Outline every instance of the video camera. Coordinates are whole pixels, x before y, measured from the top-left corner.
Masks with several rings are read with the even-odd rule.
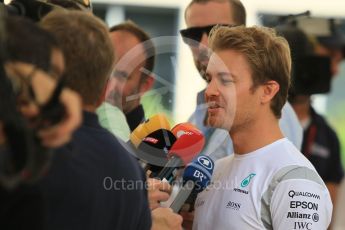
[[[23,116],[18,110],[17,105],[17,93],[14,89],[15,84],[6,74],[4,66],[8,58],[6,45],[7,41],[7,37],[6,19],[7,15],[14,15],[23,16],[37,22],[44,16],[51,11],[58,8],[62,9],[64,8],[84,10],[91,10],[91,2],[84,0],[48,0],[44,1],[40,0],[13,0],[7,5],[0,0],[0,96],[1,100],[0,105],[0,130],[5,137],[2,143],[0,141],[0,185],[6,188],[11,189],[22,183],[32,183],[38,180],[49,164],[52,154],[52,150],[42,146],[40,139],[37,136],[37,131],[44,126],[50,126],[55,124],[62,120],[65,115],[65,110],[59,101],[59,97],[63,87],[62,81],[60,81],[50,99],[45,105],[40,107],[40,113],[35,122],[35,127],[31,127]]]
[[[51,4],[45,2],[39,1],[17,0],[13,0],[15,1],[11,1],[8,5],[5,5],[8,14],[15,15],[24,16],[29,18],[35,21],[39,21],[41,18],[52,10],[57,7]]]
[[[315,54],[312,39],[316,42],[328,48],[343,50],[345,50],[345,40],[344,36],[340,31],[335,19],[320,18],[310,17],[310,12],[308,11],[302,14],[283,16],[279,18],[280,24],[276,28],[278,33],[287,39],[291,50],[293,64],[292,67],[292,87],[290,91],[290,95],[308,95],[328,93],[331,88],[331,80],[332,76],[331,67],[331,61],[330,57],[322,56]]]
[[[302,30],[307,34],[316,37],[319,42],[326,47],[332,49],[336,49],[344,51],[345,45],[345,37],[344,33],[340,28],[340,20],[332,18],[326,18],[308,17],[306,18],[300,18],[296,20],[296,26]],[[344,53],[343,54],[343,58],[345,58]]]
[[[48,13],[55,9],[70,9],[81,10],[92,11],[92,6],[90,0],[12,0],[9,4],[5,5],[4,0],[0,0],[0,4],[1,4],[5,7],[8,14],[24,16],[33,20],[38,21]]]

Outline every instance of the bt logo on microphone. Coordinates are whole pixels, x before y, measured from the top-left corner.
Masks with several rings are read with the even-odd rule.
[[[199,179],[201,183],[204,179],[207,179],[207,177],[201,172],[197,170],[196,169],[193,175],[194,177]]]

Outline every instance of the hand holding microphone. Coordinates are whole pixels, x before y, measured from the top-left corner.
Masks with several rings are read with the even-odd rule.
[[[175,213],[169,208],[157,208],[151,212],[152,216],[152,225],[151,230],[182,230],[182,222],[183,220],[181,216]]]
[[[147,179],[148,191],[148,197],[150,209],[153,210],[159,207],[160,207],[160,202],[164,201],[163,202],[168,200],[170,196],[172,189],[171,185],[168,182],[159,180],[153,178],[149,178]]]

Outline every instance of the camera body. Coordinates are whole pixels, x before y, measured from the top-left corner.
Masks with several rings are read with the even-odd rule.
[[[31,19],[35,21],[38,21],[45,15],[55,8],[57,8],[57,6],[38,0],[13,0],[7,5],[5,5],[8,14],[15,15],[24,16]]]
[[[14,15],[26,17],[34,21],[38,21],[46,14],[52,10],[60,7],[46,2],[35,0],[13,0],[10,4],[6,5],[0,2],[0,98],[2,98],[0,105],[0,121],[2,130],[0,130],[5,138],[5,142],[0,145],[0,185],[11,190],[22,183],[33,183],[39,179],[49,164],[53,150],[42,146],[41,141],[37,134],[40,129],[52,126],[60,122],[66,114],[64,106],[60,103],[59,99],[63,86],[63,81],[60,81],[48,102],[39,108],[40,112],[36,118],[34,127],[19,111],[17,107],[17,98],[18,92],[15,92],[13,83],[10,77],[6,76],[4,65],[9,58],[9,52],[7,48],[7,41],[8,29],[6,26],[7,15]]]
[[[339,29],[335,19],[331,19],[310,17],[309,12],[295,15],[284,16],[280,18],[280,25],[276,27],[277,32],[284,37],[285,37],[289,44],[292,58],[292,73],[291,77],[292,81],[292,86],[290,91],[290,95],[308,95],[329,93],[331,89],[331,81],[332,77],[331,64],[331,57],[317,55],[314,50],[316,45],[319,44],[328,48],[341,50],[345,51],[345,40],[344,36]],[[343,58],[345,57],[343,53]]]
[[[88,11],[92,11],[92,3],[88,0],[12,0],[9,4],[5,5],[6,9],[9,14],[23,16],[31,19],[35,21],[38,21],[48,13],[55,9],[70,9]]]

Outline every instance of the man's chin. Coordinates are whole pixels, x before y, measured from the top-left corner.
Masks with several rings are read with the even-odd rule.
[[[213,128],[221,128],[223,123],[221,120],[211,116],[212,117],[209,117],[207,122],[208,126],[212,127]]]
[[[214,128],[223,129],[229,131],[231,127],[231,125],[226,124],[223,119],[218,119],[215,117],[209,117],[207,121],[207,125],[210,127]]]

